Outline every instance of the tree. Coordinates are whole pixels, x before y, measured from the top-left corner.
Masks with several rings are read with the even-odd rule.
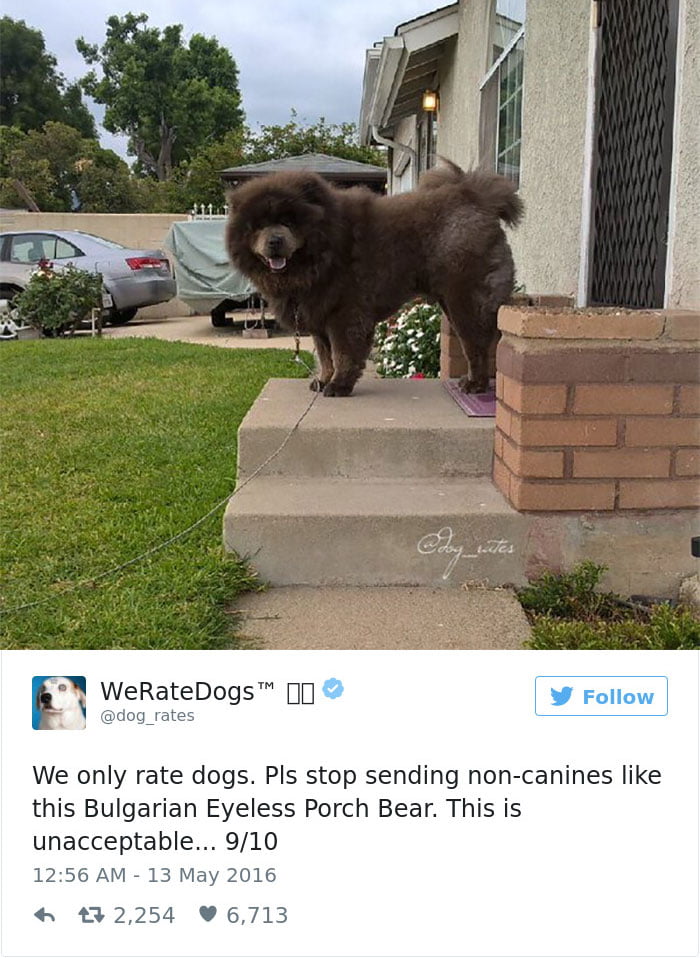
[[[129,138],[129,152],[136,157],[142,170],[162,181],[170,178],[179,163],[190,160],[207,142],[219,139],[227,132],[242,126],[243,117],[238,86],[238,69],[231,55],[215,39],[196,34],[184,45],[181,25],[171,25],[162,30],[146,26],[149,17],[128,13],[122,18],[113,15],[107,22],[106,40],[101,47],[89,44],[81,37],[77,42],[77,48],[87,63],[101,68],[101,79],[93,69],[82,80],[83,90],[106,107],[104,126],[109,132],[126,134]]]
[[[15,181],[20,180],[42,211],[133,212],[139,210],[139,195],[127,164],[113,151],[103,149],[93,140],[82,137],[78,130],[61,123],[48,121],[42,129],[25,132],[16,127],[0,127],[0,205],[17,206],[18,198]]]
[[[355,123],[328,124],[323,116],[314,124],[299,122],[296,111],[292,110],[290,120],[284,125],[261,126],[260,132],[254,134],[249,131],[246,143],[246,162],[263,162],[267,160],[302,155],[308,153],[320,153],[363,162],[384,166],[386,161],[383,153],[375,148],[359,145],[357,129]]]
[[[78,84],[69,85],[57,69],[56,59],[46,51],[42,33],[27,26],[24,22],[5,16],[0,19],[0,47],[2,51],[2,85],[0,89],[0,124],[26,131],[40,128],[49,120],[60,122],[76,127],[85,138],[97,139],[97,134],[94,119],[85,105]]]

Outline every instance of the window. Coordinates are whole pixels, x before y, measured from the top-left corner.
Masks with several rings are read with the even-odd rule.
[[[56,238],[56,250],[54,256],[55,259],[70,259],[85,255],[72,244],[66,240],[61,238]]]
[[[481,84],[482,91],[480,125],[480,165],[494,170],[519,184],[520,177],[525,0],[494,0],[492,18],[490,54],[491,65]]]
[[[10,258],[12,262],[26,264],[38,263],[42,260],[48,260],[54,257],[56,239],[53,235],[41,234],[24,234],[15,236],[12,241],[11,253]]]

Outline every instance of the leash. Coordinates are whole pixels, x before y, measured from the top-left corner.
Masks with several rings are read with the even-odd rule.
[[[70,583],[52,595],[7,609],[0,608],[0,616],[12,614],[50,603],[82,588],[94,587],[103,580],[147,559],[185,537],[201,525],[232,499],[255,478],[281,453],[310,411],[321,393],[314,391],[310,401],[280,444],[246,479],[224,498],[220,500],[207,512],[185,529],[134,557],[97,575]],[[291,361],[303,365],[309,372],[314,373],[300,355],[300,338],[297,318],[296,323],[295,340],[296,346],[294,355]]]
[[[310,375],[314,376],[315,370],[308,366],[300,355],[301,343],[301,333],[299,317],[299,307],[295,304],[293,309],[294,323],[294,334],[295,349],[294,351],[293,362],[300,364],[306,368]]]

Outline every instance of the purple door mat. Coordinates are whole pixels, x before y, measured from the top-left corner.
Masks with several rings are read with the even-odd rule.
[[[487,392],[465,394],[459,387],[457,379],[442,381],[448,393],[468,416],[475,417],[495,417],[496,409],[495,381],[491,381],[493,388]]]

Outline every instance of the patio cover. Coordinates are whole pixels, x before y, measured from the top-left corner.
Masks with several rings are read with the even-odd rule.
[[[197,311],[208,312],[225,299],[244,300],[256,291],[249,280],[231,266],[226,252],[224,234],[227,219],[223,218],[218,219],[175,222],[171,227],[163,245],[173,254],[178,297]]]

